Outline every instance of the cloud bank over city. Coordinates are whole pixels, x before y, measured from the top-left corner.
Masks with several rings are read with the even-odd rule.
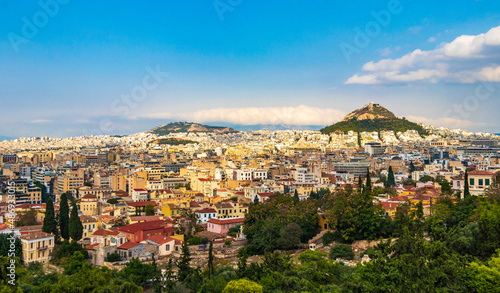
[[[474,83],[479,81],[494,82],[500,82],[500,26],[491,29],[486,33],[475,35],[461,35],[449,43],[443,43],[433,50],[428,51],[417,49],[397,59],[384,59],[376,62],[371,60],[362,67],[363,72],[354,75],[347,79],[346,84],[372,84],[422,82],[436,83],[441,82]]]
[[[145,118],[164,119],[177,119],[201,123],[222,122],[244,125],[279,125],[283,124],[292,125],[328,125],[340,121],[345,116],[344,112],[334,109],[328,109],[312,107],[304,105],[300,105],[296,107],[258,107],[236,108],[217,108],[197,111],[190,113],[180,113],[176,114],[168,113],[158,113],[146,115]]]

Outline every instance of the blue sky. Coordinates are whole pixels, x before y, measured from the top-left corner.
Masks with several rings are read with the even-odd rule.
[[[500,98],[500,28],[500,2],[495,0],[429,1],[272,1],[225,0],[209,1],[76,1],[4,1],[0,0],[0,92],[2,103],[0,134],[10,136],[75,136],[87,134],[128,134],[146,130],[169,121],[193,121],[211,124],[252,124],[327,125],[338,121],[347,113],[372,101],[382,104],[397,115],[436,125],[480,131],[500,132]],[[347,59],[342,47],[354,49]],[[365,33],[364,44],[355,40]],[[385,16],[381,23],[373,14]]]

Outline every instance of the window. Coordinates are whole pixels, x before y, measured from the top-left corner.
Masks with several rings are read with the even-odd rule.
[[[485,180],[481,179],[478,179],[478,185],[483,186],[483,181]]]
[[[170,246],[168,243],[165,248],[167,252],[168,251],[170,250]]]
[[[470,180],[470,185],[472,185],[470,186],[475,185],[475,181],[472,177]]]

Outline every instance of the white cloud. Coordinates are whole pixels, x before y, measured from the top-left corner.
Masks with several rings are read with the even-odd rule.
[[[436,37],[430,37],[428,40],[429,43],[433,43],[434,42],[437,40]]]
[[[244,125],[255,125],[259,124],[268,125],[328,125],[342,120],[345,114],[338,110],[334,109],[310,107],[304,105],[300,105],[296,107],[259,107],[237,108],[218,108],[198,111],[190,113],[182,113],[178,114],[166,113],[158,113],[145,116],[146,118],[169,119],[177,119],[202,123],[213,122],[223,122]]]
[[[464,35],[458,37],[450,43],[443,43],[433,50],[425,51],[418,49],[397,59],[384,59],[377,61],[372,61],[365,64],[362,69],[364,73],[358,73],[349,78],[345,84],[372,84],[395,83],[423,81],[421,82],[436,82],[443,81],[448,82],[471,83],[482,81],[500,82],[500,32],[500,26],[490,29],[487,33],[474,36]],[[436,39],[431,37],[430,42]]]
[[[42,119],[38,119],[30,121],[30,123],[35,124],[46,124],[53,123],[53,121],[52,120]]]
[[[472,127],[482,127],[488,124],[479,122],[474,122],[467,120],[461,120],[449,117],[445,117],[434,119],[418,116],[407,116],[406,118],[410,121],[418,123],[422,123],[426,125],[431,125],[437,127],[444,127],[452,129],[464,129]]]

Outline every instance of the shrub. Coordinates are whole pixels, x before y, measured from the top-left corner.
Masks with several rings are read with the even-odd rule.
[[[231,244],[231,240],[226,240],[224,244],[226,246],[230,246]]]
[[[324,234],[322,241],[323,241],[323,245],[326,246],[332,243],[333,242],[335,237],[333,233],[329,232],[328,232]]]
[[[113,262],[121,260],[121,258],[119,254],[117,253],[112,253],[108,255],[106,259],[107,262]]]
[[[331,248],[329,258],[330,256],[330,259],[334,260],[338,258],[349,260],[353,260],[354,258],[354,253],[349,245],[343,244],[336,244],[335,246]]]

